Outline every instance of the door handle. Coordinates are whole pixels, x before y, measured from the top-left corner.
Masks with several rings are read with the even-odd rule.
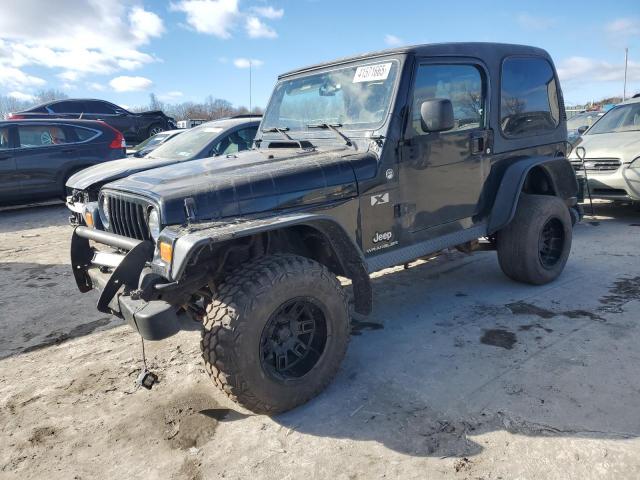
[[[0,161],[5,160],[7,160],[11,158],[11,156],[0,156]]]
[[[63,148],[62,153],[72,153],[76,151],[75,149],[64,149]]]
[[[485,130],[485,131],[474,133],[471,136],[471,153],[476,154],[491,153],[485,151],[491,148],[491,139],[492,137],[489,131]]]

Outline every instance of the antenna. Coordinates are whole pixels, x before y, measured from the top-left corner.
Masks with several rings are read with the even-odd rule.
[[[249,113],[251,113],[252,109],[252,61],[253,60],[249,59]],[[626,81],[626,72],[625,74],[625,83]]]
[[[623,98],[622,100],[624,101],[626,100],[627,80],[628,59],[628,48],[625,48],[625,56],[624,77]]]

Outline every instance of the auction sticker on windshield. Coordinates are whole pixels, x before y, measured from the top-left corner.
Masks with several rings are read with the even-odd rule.
[[[390,61],[389,63],[370,65],[357,67],[354,77],[353,82],[354,83],[384,80],[386,80],[389,74],[392,64]]]

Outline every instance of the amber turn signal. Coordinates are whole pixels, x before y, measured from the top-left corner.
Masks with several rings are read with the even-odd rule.
[[[88,212],[85,212],[84,217],[86,225],[92,228],[94,228],[94,222],[93,218],[92,213]]]
[[[159,249],[160,247],[160,256],[163,261],[170,264],[172,260],[172,245],[168,244],[169,243],[160,242]]]

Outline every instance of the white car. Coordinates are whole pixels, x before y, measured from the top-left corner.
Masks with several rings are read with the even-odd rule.
[[[582,139],[576,145],[569,158],[578,173],[586,171],[591,195],[595,198],[640,202],[640,98],[635,98],[619,104],[610,110],[583,134]],[[584,148],[584,170],[579,155],[580,148]]]

